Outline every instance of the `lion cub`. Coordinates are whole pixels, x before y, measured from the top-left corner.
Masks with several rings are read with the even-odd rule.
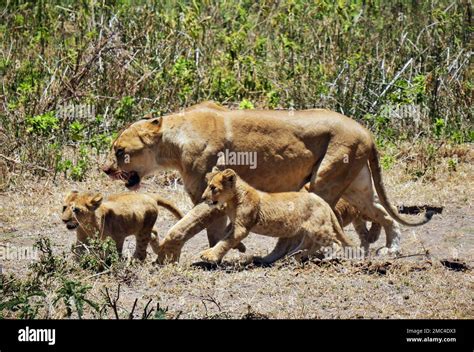
[[[381,224],[377,223],[361,214],[359,210],[348,202],[343,198],[340,198],[335,207],[334,211],[339,220],[340,223],[343,228],[352,223],[354,229],[358,235],[362,246],[368,251],[370,243],[373,243],[377,241],[380,235],[382,227]],[[302,191],[309,192],[309,183],[303,187]],[[367,229],[366,222],[368,221],[372,222],[370,229]]]
[[[214,206],[223,206],[232,223],[228,226],[226,237],[211,248],[201,253],[201,259],[210,262],[220,262],[226,253],[233,248],[248,235],[250,231],[263,235],[279,238],[279,242],[273,252],[261,261],[268,264],[285,256],[299,252],[299,259],[305,258],[318,250],[323,246],[339,245],[350,246],[350,242],[346,239],[343,231],[331,207],[321,198],[313,193],[297,192],[269,193],[259,191],[249,185],[244,181],[231,169],[220,171],[216,168],[207,176],[208,185],[203,194],[203,200]]]
[[[72,230],[76,229],[77,245],[85,244],[89,238],[96,236],[102,239],[108,236],[115,241],[118,251],[121,255],[125,237],[132,235],[136,235],[136,249],[133,257],[142,260],[146,258],[146,251],[152,232],[156,233],[153,228],[158,215],[158,206],[162,206],[170,211],[178,219],[182,219],[182,213],[169,201],[155,194],[134,193],[130,192],[112,195],[105,200],[101,194],[83,193],[72,191],[65,197],[62,213],[62,220],[66,225],[67,229]]]

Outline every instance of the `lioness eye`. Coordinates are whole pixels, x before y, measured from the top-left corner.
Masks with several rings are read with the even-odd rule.
[[[62,209],[63,213],[65,211],[67,207],[65,206],[63,206]]]
[[[216,189],[217,188],[213,185],[210,186],[211,191],[215,191]]]
[[[123,157],[125,153],[124,149],[118,149],[115,154],[117,158],[121,158]]]
[[[74,213],[79,213],[80,212],[79,208],[74,207],[73,209],[72,209]]]

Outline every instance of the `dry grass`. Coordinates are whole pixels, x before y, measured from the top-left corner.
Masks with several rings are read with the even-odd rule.
[[[151,252],[144,264],[123,265],[111,273],[97,274],[76,267],[68,272],[68,278],[80,281],[92,286],[87,297],[107,308],[104,288],[108,288],[113,299],[120,283],[120,297],[117,303],[117,313],[122,318],[128,317],[132,309],[134,318],[140,317],[148,303],[148,311],[158,303],[169,311],[162,313],[169,318],[428,318],[474,318],[473,271],[451,271],[440,263],[441,259],[457,256],[472,267],[474,263],[474,217],[472,209],[474,186],[474,167],[469,158],[458,164],[455,171],[451,171],[447,162],[441,160],[429,179],[414,180],[407,173],[407,161],[403,158],[383,175],[391,197],[396,204],[445,206],[442,215],[436,215],[430,223],[420,228],[403,228],[402,251],[407,257],[398,259],[378,258],[362,261],[307,262],[303,265],[287,260],[269,268],[239,266],[239,254],[235,252],[229,255],[226,262],[219,268],[196,266],[199,252],[207,247],[207,238],[202,232],[186,243],[180,264],[157,266],[152,263],[154,256]],[[31,246],[40,235],[50,238],[55,253],[61,257],[64,251],[67,263],[73,262],[69,249],[76,236],[66,230],[60,220],[61,199],[69,189],[94,190],[110,193],[123,191],[122,184],[109,182],[103,175],[93,174],[87,183],[57,182],[43,179],[25,182],[14,189],[0,194],[0,236],[2,245],[19,246]],[[165,180],[161,177],[146,182],[143,190],[156,191],[173,200],[184,211],[191,209],[191,203],[180,185],[175,189],[169,174]],[[60,304],[51,304],[61,281],[52,280],[47,291],[48,308],[41,309],[38,316],[60,318],[65,316],[65,308]],[[250,253],[263,255],[272,249],[273,240],[252,234],[245,242]],[[29,272],[27,260],[2,260],[3,273],[26,278]],[[163,235],[173,223],[172,216],[163,210],[157,225]],[[115,318],[114,310],[110,306],[102,312],[105,317]],[[129,254],[133,251],[133,241],[129,240],[125,248]],[[383,234],[374,249],[385,244]],[[85,317],[98,316],[86,308]],[[354,231],[348,228],[347,233],[354,237]]]

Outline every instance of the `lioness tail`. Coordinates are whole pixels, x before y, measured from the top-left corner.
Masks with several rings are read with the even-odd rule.
[[[373,144],[369,159],[369,163],[370,169],[374,183],[375,188],[379,197],[380,202],[388,213],[398,222],[404,225],[409,226],[419,226],[425,224],[430,221],[434,213],[432,212],[425,212],[424,217],[421,221],[412,221],[404,219],[399,215],[397,210],[392,206],[388,199],[384,185],[382,179],[381,170],[378,153],[375,144]]]

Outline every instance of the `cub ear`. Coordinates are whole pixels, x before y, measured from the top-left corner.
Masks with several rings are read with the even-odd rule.
[[[77,198],[77,197],[79,193],[78,191],[74,190],[72,191],[71,191],[67,194],[65,198],[66,202],[69,201],[73,200],[73,199]]]
[[[216,174],[217,173],[221,171],[217,166],[214,166],[212,169],[212,171],[206,174],[205,178],[206,182],[209,182]]]
[[[99,193],[93,195],[91,199],[90,198],[89,203],[88,205],[91,210],[96,210],[101,204],[103,200],[103,196]]]
[[[234,170],[230,169],[224,169],[226,170],[222,171],[222,176],[224,179],[225,180],[231,183],[234,183],[236,179],[237,176]]]

